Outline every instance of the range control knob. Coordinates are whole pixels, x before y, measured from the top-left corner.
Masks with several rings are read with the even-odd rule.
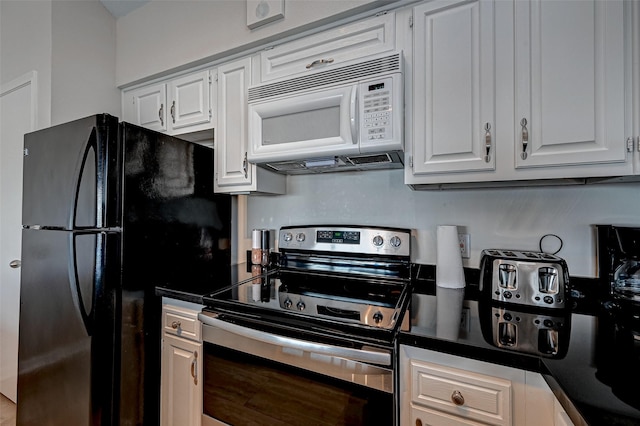
[[[376,324],[378,324],[382,322],[383,318],[384,318],[382,313],[379,311],[378,311],[373,314],[373,319]]]
[[[374,246],[379,247],[383,245],[384,241],[384,240],[381,235],[377,235],[373,238],[372,243],[373,241]]]
[[[307,307],[306,306],[303,301],[299,301],[296,306],[297,306],[298,310],[301,311],[305,311],[303,310]]]
[[[290,309],[293,304],[293,303],[288,297],[283,303],[283,304],[286,309]]]
[[[401,243],[402,243],[401,239],[397,236],[393,236],[390,240],[390,245],[395,248],[400,247]]]
[[[290,233],[288,232],[284,234],[283,239],[285,242],[289,242],[292,241],[293,237],[294,236]]]
[[[306,237],[304,233],[298,233],[296,236],[296,241],[301,242],[305,241]]]

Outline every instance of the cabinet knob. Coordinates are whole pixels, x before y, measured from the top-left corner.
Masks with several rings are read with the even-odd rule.
[[[15,269],[20,267],[21,265],[21,261],[19,260],[12,260],[9,264],[10,267]]]
[[[417,418],[415,422],[416,426],[423,426],[423,424],[421,420],[422,419]]]
[[[171,325],[171,326],[173,329],[177,329],[180,328],[181,324],[179,321],[173,321]]]
[[[451,396],[451,400],[456,406],[460,406],[464,405],[465,401],[463,396],[460,391],[455,390],[452,394]]]

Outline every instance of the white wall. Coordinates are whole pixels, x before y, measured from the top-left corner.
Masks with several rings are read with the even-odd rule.
[[[37,128],[47,127],[51,121],[51,59],[52,43],[51,39],[52,27],[51,15],[52,11],[52,3],[48,1],[36,1],[2,0],[0,4],[0,84],[5,84],[33,70],[37,71],[38,100],[37,105]]]
[[[120,114],[120,94],[115,84],[116,40],[116,21],[98,0],[29,0],[0,0],[0,83],[6,83],[32,70],[38,72],[38,129],[99,112],[106,112],[116,115]]]
[[[412,258],[417,263],[435,264],[436,228],[440,223],[458,225],[471,236],[471,258],[464,261],[465,266],[479,268],[480,251],[485,248],[503,248],[537,250],[539,241],[544,234],[553,233],[563,238],[564,246],[558,255],[567,261],[570,274],[574,276],[596,277],[596,266],[594,224],[623,224],[640,226],[640,183],[537,188],[430,191],[413,191],[403,184],[403,174],[400,170],[354,173],[342,173],[288,177],[287,195],[271,197],[263,196],[249,196],[247,202],[248,233],[254,228],[278,229],[281,225],[315,224],[359,224],[403,227],[415,229],[412,247]]]
[[[246,25],[246,0],[172,1],[153,0],[117,20],[117,85],[121,86],[194,63],[202,63],[228,54],[241,47],[271,39],[276,39],[284,35],[334,20],[340,17],[394,2],[399,0],[285,0],[285,18],[251,30]]]
[[[116,20],[97,0],[54,0],[52,11],[52,96],[52,124],[61,123],[93,114],[106,112],[116,116],[120,115],[121,104],[120,92],[115,85],[116,53]]]

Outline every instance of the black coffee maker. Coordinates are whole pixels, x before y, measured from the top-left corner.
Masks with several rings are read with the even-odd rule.
[[[595,377],[612,388],[613,394],[631,406],[640,409],[640,394],[637,390],[637,383],[640,383],[640,227],[597,225],[599,278],[601,285],[601,307],[598,316],[598,330],[596,344],[595,362],[598,368]]]
[[[598,241],[599,276],[608,294],[621,303],[640,306],[640,227],[617,226],[611,225],[597,225]]]

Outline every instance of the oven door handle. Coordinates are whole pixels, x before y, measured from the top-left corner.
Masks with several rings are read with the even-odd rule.
[[[343,358],[349,360],[384,365],[391,365],[391,353],[373,351],[364,349],[356,349],[318,343],[272,334],[238,325],[214,318],[203,313],[199,313],[198,318],[203,324],[215,327],[234,334],[240,336],[254,340],[283,347]]]

